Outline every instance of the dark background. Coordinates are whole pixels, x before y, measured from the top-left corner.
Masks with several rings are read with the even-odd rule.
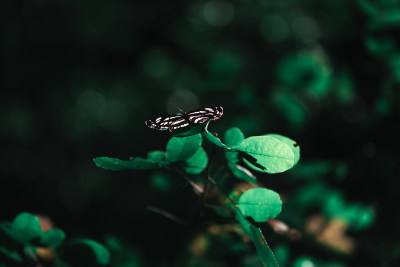
[[[148,151],[165,148],[170,134],[151,130],[144,125],[145,120],[161,115],[178,112],[169,101],[187,111],[200,107],[224,106],[224,116],[209,127],[220,134],[232,126],[240,127],[247,136],[278,132],[300,143],[302,156],[300,162],[320,161],[344,164],[346,171],[343,179],[325,179],[329,186],[341,191],[348,201],[355,201],[374,208],[376,216],[372,227],[353,235],[361,246],[354,254],[347,256],[319,252],[302,246],[301,242],[293,245],[293,256],[310,255],[327,261],[338,260],[351,266],[394,266],[399,263],[400,254],[397,205],[400,167],[398,144],[400,61],[398,46],[400,11],[397,1],[382,0],[360,1],[265,0],[251,1],[66,1],[23,0],[1,2],[2,41],[1,54],[2,70],[0,104],[0,199],[1,207],[0,220],[10,220],[21,211],[48,215],[69,237],[86,236],[101,242],[106,234],[113,234],[134,248],[146,266],[158,264],[171,265],[196,230],[185,228],[146,209],[148,204],[168,210],[183,218],[191,218],[198,199],[180,177],[171,177],[172,189],[166,192],[157,190],[151,182],[149,171],[133,171],[111,172],[97,168],[91,160],[96,156],[106,156],[126,159],[132,156],[144,156]],[[259,174],[259,180],[265,186],[289,194],[305,181],[290,181],[290,175],[282,174],[272,176]]]

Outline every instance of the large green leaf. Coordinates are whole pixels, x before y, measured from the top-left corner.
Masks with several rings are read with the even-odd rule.
[[[244,154],[243,156],[244,160],[248,166],[258,171],[270,173],[278,173],[283,172],[293,167],[294,163],[294,154],[291,148],[286,144],[273,137],[269,136],[253,136],[255,137],[250,137],[242,141],[239,146],[234,147],[233,149],[243,152]],[[255,160],[256,162],[250,160],[247,155],[251,158]]]
[[[297,142],[287,137],[277,134],[268,134],[264,136],[269,136],[275,138],[280,141],[288,145],[292,150],[294,154],[294,165],[296,165],[300,158],[300,147],[297,143]]]
[[[92,240],[88,239],[77,239],[70,242],[61,248],[62,249],[61,253],[62,257],[65,261],[73,266],[81,267],[92,266],[104,266],[108,264],[110,260],[110,255],[107,249],[100,244]]]
[[[239,128],[235,127],[231,128],[225,133],[224,140],[227,146],[231,148],[232,147],[240,145],[241,142],[245,139],[244,135]],[[228,162],[237,162],[239,161],[238,156],[238,152],[228,151],[224,153],[226,157]]]
[[[185,171],[190,174],[198,174],[202,172],[206,167],[208,162],[208,158],[206,153],[202,147],[200,147],[195,153],[192,157],[185,161],[186,164],[184,168]]]
[[[244,215],[251,217],[257,222],[264,222],[268,220],[276,217],[281,211],[282,207],[282,203],[278,194],[271,190],[264,188],[255,188],[247,191],[243,193],[240,197],[238,202],[239,208]]]
[[[11,225],[14,236],[19,242],[23,243],[31,241],[31,240],[36,238],[40,238],[42,234],[42,230],[40,224],[39,219],[35,216],[31,214],[27,213],[23,212],[25,213],[20,213],[14,220]]]
[[[197,134],[195,135],[184,137],[172,137],[169,141],[166,149],[167,159],[172,162],[183,161],[184,161],[190,158],[199,148],[201,146],[202,140],[201,134]]]
[[[228,166],[236,178],[255,184],[257,183],[257,178],[247,169],[233,162],[229,162],[228,165]]]
[[[132,159],[133,160],[125,161],[116,158],[100,157],[93,159],[96,165],[99,167],[109,170],[117,171],[122,170],[135,169],[140,170],[157,169],[168,164],[168,162],[159,160],[151,159],[145,159],[137,157]]]

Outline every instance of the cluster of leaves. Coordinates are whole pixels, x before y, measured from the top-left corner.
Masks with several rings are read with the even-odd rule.
[[[61,230],[56,228],[52,228],[48,222],[48,218],[36,216],[29,213],[19,213],[12,222],[0,222],[0,266],[13,266],[17,267],[28,266],[60,266],[64,267],[73,266],[106,266],[110,260],[110,255],[107,249],[97,242],[90,239],[79,239],[65,240],[65,233]]]
[[[243,163],[253,170],[271,174],[283,172],[291,168],[298,162],[300,155],[300,148],[292,139],[276,134],[270,134],[259,136],[245,137],[239,128],[231,128],[224,134],[224,143],[215,135],[206,130],[196,134],[191,135],[171,137],[166,147],[166,151],[152,151],[144,158],[135,157],[127,161],[113,158],[101,157],[93,159],[97,166],[110,170],[141,169],[163,169],[176,172],[185,178],[203,198],[209,181],[220,191],[220,195],[225,196],[225,205],[218,208],[227,211],[228,215],[222,212],[222,216],[232,215],[241,226],[243,231],[253,242],[264,266],[278,266],[275,258],[268,246],[260,229],[256,224],[265,222],[276,217],[281,212],[282,202],[278,194],[272,190],[258,187],[250,189],[244,192],[240,190],[233,190],[230,194],[226,193],[227,183],[221,173],[228,173],[230,177],[239,179],[252,184],[257,184],[257,179],[253,173],[243,165]],[[218,163],[218,169],[212,174],[211,165],[215,155],[215,148],[219,149],[225,156],[225,163]],[[210,141],[212,151],[209,157],[202,145],[203,139]],[[203,178],[203,187],[195,182],[196,175]]]

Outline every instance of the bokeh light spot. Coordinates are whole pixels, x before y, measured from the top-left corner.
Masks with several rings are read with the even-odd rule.
[[[320,30],[316,20],[314,18],[307,16],[298,16],[293,20],[292,25],[292,27],[295,34],[304,42],[311,42],[316,40],[320,35]]]
[[[226,1],[220,0],[211,0],[213,1],[209,1],[204,5],[203,12],[204,18],[206,22],[213,26],[219,27],[224,26],[230,23],[234,16],[234,8],[232,4]]]
[[[271,43],[279,43],[285,40],[289,37],[290,33],[290,30],[289,25],[286,19],[285,20],[282,16],[276,15],[266,15],[261,19],[260,26],[260,32],[264,39]]]
[[[174,92],[168,99],[166,105],[167,112],[170,114],[176,114],[180,112],[178,108],[178,107],[185,112],[193,110],[198,108],[198,99],[196,95],[192,92],[188,90],[184,89],[182,89]]]

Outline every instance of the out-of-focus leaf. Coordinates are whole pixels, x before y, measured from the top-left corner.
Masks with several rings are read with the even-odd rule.
[[[12,223],[12,230],[15,238],[21,242],[21,243],[25,243],[37,238],[41,238],[42,232],[40,225],[39,219],[35,216],[25,212],[24,213],[20,213],[14,220]]]
[[[156,151],[152,151],[147,154],[147,159],[153,160],[157,162],[160,161],[164,162],[165,160],[166,162],[166,153],[164,151],[158,150],[154,150]]]
[[[225,142],[228,147],[238,146],[245,138],[244,134],[242,132],[239,128],[235,127],[233,127],[226,131],[224,138]]]
[[[96,165],[99,167],[109,170],[117,171],[122,170],[134,169],[141,170],[157,169],[162,167],[168,164],[168,162],[159,160],[149,159],[145,159],[137,157],[132,159],[133,160],[125,161],[116,158],[100,157],[93,159]]]
[[[198,135],[194,135],[185,137],[172,137],[169,141],[166,149],[167,159],[172,162],[184,161],[190,158],[199,148],[201,146],[202,140],[201,134],[196,134]]]
[[[256,159],[256,165],[254,162],[250,162],[245,157],[244,160],[248,166],[258,171],[270,173],[278,173],[283,172],[293,167],[294,163],[294,154],[291,148],[286,144],[280,141],[273,137],[267,136],[253,136],[255,137],[250,137],[242,141],[239,146],[234,147],[233,149],[243,152],[247,154]],[[262,169],[257,165],[261,165],[264,169]]]
[[[43,233],[40,242],[45,246],[54,248],[58,247],[65,238],[65,234],[62,230],[58,229],[53,229]]]
[[[172,183],[171,178],[167,173],[163,172],[155,172],[151,174],[150,181],[151,186],[155,189],[159,191],[164,192],[169,191],[172,187]]]
[[[264,188],[255,188],[247,191],[243,193],[240,197],[238,202],[239,208],[244,215],[251,217],[257,222],[264,222],[270,219],[274,218],[281,212],[282,208],[282,202],[278,194],[271,190]]]
[[[62,259],[73,266],[81,267],[92,266],[104,266],[108,264],[110,260],[110,255],[108,251],[105,247],[98,243],[92,240],[86,239],[77,239],[61,247],[61,251]]]
[[[202,147],[200,147],[195,153],[194,155],[185,161],[185,165],[184,169],[187,173],[192,174],[198,174],[202,172],[206,167],[208,162],[208,158],[206,153]]]
[[[110,252],[111,256],[111,266],[116,267],[137,267],[142,266],[139,253],[133,248],[122,242],[119,238],[112,236],[107,236],[105,243],[107,248]]]
[[[257,178],[247,169],[235,163],[229,161],[228,166],[236,178],[255,184],[257,183]]]
[[[281,244],[279,245],[275,245],[273,251],[274,254],[277,260],[277,262],[279,262],[280,267],[286,267],[290,258],[290,251],[287,245]]]
[[[14,263],[20,263],[22,262],[22,258],[21,257],[17,251],[14,251],[10,250],[3,246],[0,246],[0,262],[5,261],[10,261]],[[5,264],[4,266],[6,266]]]
[[[233,127],[226,131],[224,138],[226,145],[227,146],[231,148],[232,147],[240,145],[241,142],[245,139],[244,135],[239,128]],[[228,162],[237,162],[239,161],[237,152],[230,151],[226,151],[225,154],[226,157]]]

